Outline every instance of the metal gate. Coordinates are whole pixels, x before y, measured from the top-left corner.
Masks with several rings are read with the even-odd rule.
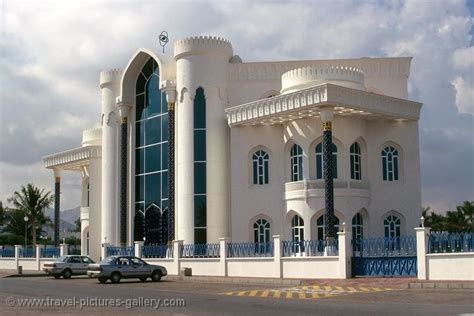
[[[415,236],[402,236],[404,237],[382,238],[370,238],[353,240],[352,272],[353,276],[371,276],[386,277],[409,276],[417,276],[416,240]]]

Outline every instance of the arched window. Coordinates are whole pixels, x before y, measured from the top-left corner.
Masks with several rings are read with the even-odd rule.
[[[387,146],[381,153],[382,160],[383,176],[383,181],[397,181],[399,178],[398,170],[399,172],[399,157],[398,150],[391,146]]]
[[[302,148],[298,145],[294,144],[291,149],[290,157],[291,159],[291,181],[299,181],[303,180],[303,152]]]
[[[359,213],[357,213],[352,219],[352,238],[355,239],[363,239],[363,218],[361,214]]]
[[[393,215],[390,215],[384,219],[384,229],[385,237],[391,237],[389,238],[396,237],[400,237],[401,233],[401,222],[399,218]]]
[[[318,143],[316,146],[315,150],[316,156],[316,179],[323,179],[324,175],[323,154],[323,148],[322,143]],[[332,166],[333,178],[337,178],[337,147],[333,142],[332,144]]]
[[[254,242],[257,243],[266,243],[270,241],[270,224],[267,220],[263,219],[259,219],[254,223],[253,227],[254,233]]]
[[[356,180],[361,180],[361,151],[359,143],[355,142],[350,146],[350,161],[351,179]]]
[[[322,215],[318,218],[316,222],[317,232],[317,236],[318,240],[324,240],[325,236],[326,217],[324,213],[323,215]],[[340,222],[338,217],[336,216],[334,216],[334,220],[335,228],[336,231],[339,231],[339,226]]]
[[[252,157],[253,165],[253,184],[263,185],[264,184],[268,184],[269,182],[269,156],[266,152],[262,150],[259,150],[254,153]]]
[[[147,230],[136,229],[142,225],[136,223],[134,240],[141,240],[146,237],[147,242],[155,242],[166,243],[167,239],[162,240],[163,231],[167,230],[167,224],[159,220],[154,220],[153,212],[148,210],[152,206],[158,210],[166,209],[168,201],[168,109],[165,95],[159,90],[160,72],[157,62],[150,57],[143,67],[136,81],[135,136],[135,217],[139,220],[139,212],[147,213],[143,221],[147,223]]]
[[[292,220],[292,240],[296,242],[298,242],[304,240],[304,221],[300,216],[296,215],[295,215]]]

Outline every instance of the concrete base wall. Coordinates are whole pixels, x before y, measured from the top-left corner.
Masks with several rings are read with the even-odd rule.
[[[227,275],[234,277],[278,277],[274,271],[274,258],[242,258],[238,259],[226,259],[227,267]]]
[[[339,257],[300,257],[298,258],[282,258],[282,270],[283,278],[343,278],[339,273]]]
[[[468,253],[457,253],[435,254],[430,254],[426,255],[427,280],[469,280],[474,281],[474,252],[470,252]]]

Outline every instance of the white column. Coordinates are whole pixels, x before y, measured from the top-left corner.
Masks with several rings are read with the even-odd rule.
[[[279,235],[273,235],[274,249],[274,271],[275,277],[279,278],[283,278],[282,271],[281,252],[281,236]]]
[[[219,238],[220,250],[220,268],[219,275],[223,276],[227,276],[228,272],[227,271],[227,255],[228,243],[232,241],[230,237],[222,237],[224,238]]]
[[[23,247],[20,245],[15,245],[15,266],[17,271],[18,271],[19,263],[20,249]]]
[[[176,206],[177,222],[178,229],[175,238],[182,240],[187,244],[194,243],[194,147],[193,116],[194,112],[193,105],[193,101],[190,97],[190,93],[186,92],[180,97],[182,101],[176,107],[177,127],[177,135],[176,142],[178,150],[176,159],[179,172],[176,175],[177,190],[176,195],[179,202]]]
[[[173,243],[173,265],[174,269],[173,274],[176,275],[180,275],[180,262],[181,248],[183,244],[183,241],[181,240],[174,240]]]
[[[426,257],[427,250],[428,236],[430,232],[431,228],[425,227],[418,227],[414,229],[416,233],[417,265],[417,269],[418,279],[425,280],[429,279],[428,269]]]
[[[206,104],[206,130],[207,190],[207,243],[216,243],[221,237],[230,236],[229,222],[230,212],[229,185],[230,181],[229,150],[229,131],[224,110],[227,106],[227,96],[225,86],[216,86],[205,88]]]
[[[351,277],[351,259],[352,255],[351,242],[351,232],[348,232],[345,227],[345,223],[343,223],[343,231],[337,232],[338,237],[339,267],[339,278],[344,279]]]
[[[36,245],[35,251],[36,253],[36,261],[37,271],[40,271],[41,269],[40,261],[41,253],[40,245]]]
[[[144,242],[142,241],[135,241],[134,244],[134,253],[135,257],[142,258]]]
[[[62,244],[60,244],[60,256],[64,256],[68,255],[68,245],[64,243]]]
[[[101,224],[101,241],[109,243],[113,245],[118,245],[118,222],[119,218],[118,213],[118,150],[118,115],[116,112],[116,101],[120,88],[121,70],[110,70],[106,71],[102,71],[100,75],[100,86],[102,94],[102,191]]]

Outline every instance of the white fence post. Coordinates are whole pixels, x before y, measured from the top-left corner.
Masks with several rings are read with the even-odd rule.
[[[176,273],[176,275],[180,275],[180,264],[181,248],[183,244],[183,240],[174,240],[173,243],[173,260],[174,266]]]
[[[143,250],[144,242],[142,241],[135,241],[134,244],[134,253],[135,257],[142,258],[143,254]]]
[[[40,245],[36,245],[36,250],[35,248],[36,254],[36,260],[37,270],[40,271],[41,269],[40,259],[41,255],[41,250]]]
[[[101,257],[100,259],[102,260],[107,257],[107,247],[111,244],[107,243],[103,243],[102,245],[101,252]]]
[[[347,231],[345,223],[342,223],[342,231],[337,233],[338,237],[338,245],[339,267],[339,278],[344,279],[351,277],[351,259],[352,255],[351,242],[351,233]]]
[[[220,275],[225,276],[227,276],[227,254],[228,244],[231,240],[230,237],[222,237],[224,238],[219,238],[220,248],[219,247],[220,253]]]
[[[428,280],[428,274],[426,260],[427,244],[428,240],[428,236],[430,232],[431,228],[425,227],[415,227],[416,236],[416,240],[417,260],[417,271],[418,279],[423,280]]]
[[[20,249],[23,247],[20,245],[15,245],[15,265],[17,272],[18,270],[19,265]]]
[[[282,272],[281,251],[281,236],[279,235],[273,235],[274,249],[273,248],[274,255],[273,253],[274,261],[274,271],[275,277],[280,278],[282,278]]]

